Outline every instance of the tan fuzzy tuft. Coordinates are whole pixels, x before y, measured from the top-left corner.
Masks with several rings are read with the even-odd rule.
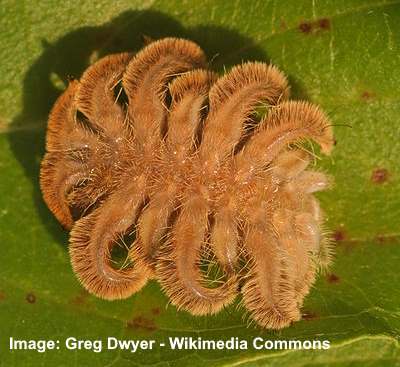
[[[41,163],[40,176],[40,186],[45,201],[47,205],[59,221],[65,228],[70,229],[73,223],[72,215],[68,203],[67,195],[78,183],[86,177],[87,169],[86,163],[88,154],[90,154],[90,149],[96,142],[96,137],[89,133],[82,130],[79,125],[76,118],[77,109],[74,99],[76,93],[79,86],[78,81],[74,81],[69,84],[66,90],[57,100],[50,114],[46,139],[46,146],[47,152]]]
[[[152,72],[157,71],[156,76],[161,70],[164,74],[168,69],[171,73],[174,71],[169,69],[173,66],[176,68],[175,73],[181,73],[191,69],[201,67],[205,65],[205,55],[198,45],[190,41],[174,38],[167,38],[153,42],[148,45],[136,55],[129,65],[124,76],[124,86],[129,95],[133,95],[138,92],[138,89],[145,80],[150,77],[153,78]],[[173,76],[167,74],[162,77],[167,78]],[[156,84],[152,86],[158,88],[161,86]]]
[[[246,165],[246,161],[259,166],[264,166],[268,164],[282,151],[290,144],[309,139],[316,141],[321,147],[322,152],[329,154],[333,146],[334,142],[331,125],[326,117],[318,107],[307,102],[297,102],[289,101],[283,103],[272,109],[262,122],[259,129],[245,146],[239,160],[239,165]]]
[[[199,263],[201,259],[201,250],[204,243],[203,240],[207,230],[207,208],[200,198],[192,198],[188,204],[183,208],[172,231],[171,238],[169,242],[161,249],[157,266],[157,277],[160,281],[163,289],[169,297],[172,304],[193,314],[198,315],[203,315],[216,313],[233,301],[237,294],[237,286],[235,276],[229,276],[227,280],[221,285],[216,288],[208,288],[202,284],[202,276],[199,267]]]
[[[68,204],[67,194],[79,181],[82,178],[83,174],[69,166],[60,159],[61,153],[46,153],[46,154],[41,164],[40,177],[40,185],[44,200],[49,208],[64,228],[68,229],[72,228],[73,220],[70,208]]]
[[[68,144],[66,144],[65,137],[72,133],[76,126],[75,121],[75,117],[77,110],[74,100],[76,92],[79,86],[79,81],[71,81],[62,95],[57,100],[51,111],[48,122],[46,140],[46,151],[59,151],[68,149]],[[65,139],[59,139],[61,135]]]
[[[237,224],[235,220],[235,212],[226,208],[223,208],[214,215],[214,223],[211,230],[210,243],[214,251],[217,258],[227,273],[235,271],[239,257],[238,255],[239,233]]]
[[[311,260],[312,247],[318,239],[318,233],[311,232],[312,224],[307,222],[306,225],[300,226],[296,220],[294,211],[287,210],[277,210],[274,216],[273,224],[277,233],[279,233],[278,241],[281,247],[285,249],[289,260],[291,262],[293,270],[293,282],[298,304],[302,305],[304,297],[308,292],[312,283],[314,282],[316,269],[314,261]]]
[[[174,199],[173,195],[175,192],[168,193],[160,192],[153,196],[151,201],[143,211],[139,219],[138,225],[140,242],[143,249],[143,259],[147,262],[149,267],[154,268],[156,258],[160,244],[162,240],[168,232],[168,221],[174,209]]]
[[[162,40],[152,43],[139,52],[129,64],[123,78],[123,85],[127,93],[129,100],[129,106],[128,110],[130,118],[133,123],[136,135],[144,141],[147,137],[149,149],[153,149],[152,146],[160,137],[161,132],[166,115],[167,106],[165,101],[167,89],[167,85],[170,80],[180,74],[204,65],[205,60],[203,52],[195,43],[181,39],[167,38]]]
[[[248,62],[241,65],[236,66],[231,69],[228,74],[219,79],[218,81],[210,92],[210,106],[212,110],[216,111],[222,107],[227,102],[233,103],[232,97],[237,98],[243,96],[248,97],[248,94],[252,94],[253,89],[258,89],[260,94],[253,98],[257,100],[267,102],[272,105],[276,105],[279,101],[283,101],[289,96],[289,89],[287,80],[283,73],[275,66],[259,62]],[[240,100],[236,98],[236,102],[240,102]]]
[[[143,287],[146,283],[151,271],[141,260],[143,256],[140,256],[142,249],[135,247],[134,243],[130,249],[130,259],[133,263],[133,268],[126,270],[116,270],[112,268],[110,261],[110,251],[115,244],[119,236],[124,235],[134,223],[138,211],[142,200],[140,190],[143,186],[139,185],[138,192],[125,200],[123,193],[115,194],[110,197],[108,201],[89,215],[77,221],[71,231],[70,246],[70,252],[72,267],[81,282],[89,292],[106,299],[113,299],[126,298]]]
[[[275,329],[280,329],[289,325],[300,318],[300,313],[297,304],[293,277],[294,271],[293,266],[287,253],[284,248],[280,247],[276,239],[264,230],[256,227],[251,227],[247,229],[247,234],[245,240],[245,246],[251,258],[248,273],[245,277],[245,283],[242,289],[243,299],[246,308],[250,313],[251,318],[264,328]]]
[[[125,113],[116,102],[114,89],[122,78],[122,75],[132,56],[126,53],[105,56],[87,69],[81,78],[79,88],[76,95],[76,103],[78,108],[91,122],[95,126],[102,131],[107,130],[109,134],[114,134],[120,129],[125,117]]]
[[[279,181],[286,180],[291,180],[296,177],[302,172],[306,169],[309,164],[310,158],[308,153],[303,150],[298,149],[296,150],[290,150],[284,151],[279,155],[276,158],[272,163],[273,174]]]
[[[288,88],[286,79],[282,73],[275,67],[270,65],[268,66],[262,63],[247,63],[235,67],[226,75],[218,80],[211,89],[209,94],[210,104],[210,111],[206,122],[201,150],[202,156],[206,159],[209,157],[221,159],[232,151],[242,136],[246,128],[245,124],[255,112],[256,108],[262,103],[270,105],[276,105],[280,100],[284,100],[288,95]]]
[[[217,79],[217,75],[214,73],[207,70],[201,69],[197,69],[183,74],[172,81],[169,86],[169,90],[174,104],[178,104],[184,98],[189,96],[193,94],[199,96],[207,96],[210,89]]]
[[[334,145],[333,131],[329,120],[319,107],[308,102],[300,101],[289,101],[278,105],[267,118],[265,122],[267,128],[271,128],[283,126],[285,125],[290,126],[294,129],[303,130],[305,133],[305,137],[316,141],[321,147],[322,152],[326,154],[330,153]]]
[[[172,99],[168,121],[168,133],[167,140],[169,147],[175,151],[182,150],[185,157],[194,143],[196,132],[199,127],[201,120],[201,113],[208,97],[208,92],[216,79],[216,74],[203,70],[195,70],[184,74],[178,77],[169,85],[169,89]]]
[[[109,243],[103,240],[102,243],[93,240],[92,235],[96,224],[98,213],[95,212],[76,222],[71,232],[69,252],[70,254],[72,267],[82,285],[91,293],[99,297],[110,300],[126,298],[141,289],[146,283],[150,273],[147,269],[136,262],[133,253],[130,258],[134,263],[134,269],[126,270],[117,270],[112,268],[109,259],[111,242]]]

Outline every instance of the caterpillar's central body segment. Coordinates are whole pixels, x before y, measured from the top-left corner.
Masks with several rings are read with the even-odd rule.
[[[327,118],[317,107],[308,103],[288,101],[288,85],[285,77],[277,68],[260,63],[247,63],[237,66],[220,78],[205,69],[205,57],[198,45],[185,40],[169,38],[152,43],[135,56],[128,54],[111,55],[92,65],[79,81],[72,82],[56,103],[50,116],[47,137],[47,152],[41,167],[41,185],[47,205],[65,227],[71,228],[70,251],[73,268],[81,282],[90,292],[107,299],[124,298],[139,290],[151,276],[157,279],[173,304],[196,315],[214,313],[231,303],[241,291],[245,306],[254,320],[264,328],[281,328],[300,318],[300,307],[314,280],[317,270],[329,262],[330,249],[322,231],[323,214],[313,193],[330,185],[325,175],[308,169],[310,156],[295,143],[309,139],[317,142],[324,153],[329,153],[334,140]],[[127,266],[118,269],[112,264],[111,253],[114,246],[129,236]],[[268,106],[265,116],[258,121],[257,108]],[[127,97],[128,103],[119,102],[123,91]]]

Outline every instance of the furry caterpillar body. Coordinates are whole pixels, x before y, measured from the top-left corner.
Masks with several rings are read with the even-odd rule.
[[[42,162],[40,179],[44,200],[62,225],[71,230],[69,250],[73,269],[81,283],[89,292],[106,299],[126,298],[143,287],[150,278],[157,278],[172,304],[195,315],[213,314],[233,302],[239,293],[251,318],[264,328],[279,329],[300,318],[300,308],[319,270],[330,262],[331,249],[323,231],[323,214],[313,193],[328,188],[329,181],[325,174],[308,169],[310,157],[297,143],[310,139],[319,144],[323,153],[330,154],[334,140],[329,120],[318,107],[306,102],[288,100],[289,90],[286,78],[276,67],[257,62],[249,62],[235,67],[221,77],[206,69],[205,55],[197,44],[183,39],[167,38],[151,43],[135,55],[125,53],[105,57],[88,68],[79,81],[72,81],[56,102],[49,117],[45,156]],[[112,250],[123,241],[128,253],[123,266],[114,266]],[[256,111],[262,104],[268,110],[259,122]],[[128,102],[120,101],[124,91]]]

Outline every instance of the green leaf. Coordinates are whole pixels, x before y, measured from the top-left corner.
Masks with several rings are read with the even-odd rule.
[[[187,1],[169,0],[127,1],[65,1],[49,0],[38,2],[2,0],[0,11],[0,222],[0,366],[130,366],[156,364],[160,366],[230,366],[399,366],[400,296],[399,286],[400,236],[399,126],[400,106],[398,92],[400,81],[400,2],[376,0],[301,1]],[[142,36],[160,38],[169,35],[186,37],[198,42],[207,53],[213,69],[220,71],[244,60],[270,61],[280,67],[290,78],[293,98],[309,100],[321,105],[330,115],[338,143],[332,156],[317,163],[335,179],[334,189],[319,195],[338,248],[335,263],[329,274],[321,277],[306,300],[303,320],[280,332],[268,332],[247,325],[241,310],[232,307],[213,317],[193,317],[172,307],[154,282],[126,301],[109,302],[97,299],[82,290],[71,270],[67,250],[68,234],[62,230],[43,203],[38,184],[39,164],[44,151],[44,137],[48,112],[70,75],[78,77],[89,64],[103,55],[124,50],[139,50],[143,44]],[[167,343],[168,337],[189,336],[215,340],[237,337],[251,341],[249,350],[173,350],[161,347],[136,352],[107,350],[101,352],[65,350],[64,341],[69,337],[92,340],[110,337],[125,339],[152,339]],[[275,340],[330,340],[330,350],[256,350],[250,346],[254,337]],[[8,344],[11,336],[17,339],[60,339],[60,349],[41,353],[34,351],[10,351]]]

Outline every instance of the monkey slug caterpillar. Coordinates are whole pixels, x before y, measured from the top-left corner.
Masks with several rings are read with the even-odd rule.
[[[42,161],[40,179],[44,200],[62,225],[71,230],[69,250],[73,269],[82,285],[91,293],[108,300],[125,298],[140,290],[151,277],[158,281],[172,304],[195,315],[212,314],[231,304],[240,292],[242,302],[252,319],[263,328],[279,329],[300,318],[300,308],[320,268],[326,266],[330,259],[329,242],[322,231],[323,214],[313,193],[327,188],[330,180],[322,173],[308,169],[310,157],[300,143],[308,139],[318,143],[323,153],[329,154],[334,141],[330,122],[318,107],[306,102],[288,100],[289,90],[286,78],[276,67],[258,62],[248,62],[234,67],[221,77],[208,70],[204,52],[194,43],[183,39],[167,38],[152,43],[136,54],[122,53],[104,57],[88,68],[79,81],[72,81],[56,102],[49,117],[46,146],[47,153]],[[123,266],[116,266],[111,253],[122,243],[126,246],[127,255]],[[265,114],[260,118],[260,105],[266,109]]]

